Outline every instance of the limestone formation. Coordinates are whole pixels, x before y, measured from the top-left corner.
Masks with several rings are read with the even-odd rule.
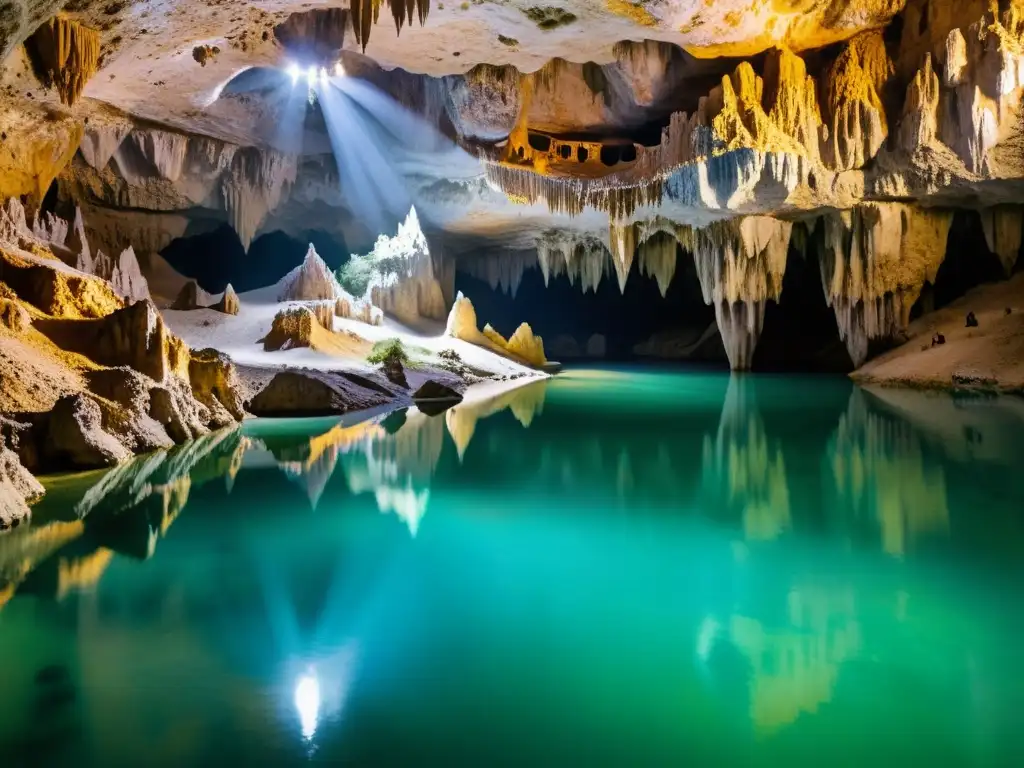
[[[344,298],[344,291],[338,283],[334,275],[312,245],[310,244],[303,262],[287,274],[278,284],[278,301],[336,301],[340,298]]]
[[[71,106],[78,100],[86,83],[97,70],[100,51],[100,36],[98,31],[88,28],[77,22],[62,16],[55,16],[40,27],[32,36],[29,42],[38,60],[43,78],[48,86],[56,88],[63,103]]]
[[[239,395],[239,385],[236,371],[228,356],[213,349],[205,349],[191,352],[188,369],[191,386],[195,398],[205,405],[211,412],[210,423],[216,427],[227,426],[243,419],[244,413]]]
[[[0,531],[18,525],[28,519],[32,513],[28,505],[44,495],[44,488],[23,466],[17,454],[0,443]]]
[[[477,326],[476,314],[471,301],[459,292],[449,314],[445,334],[492,350],[518,361],[537,368],[543,367],[547,361],[544,355],[543,340],[533,334],[532,330],[527,323],[522,323],[508,340],[487,324],[481,332]]]
[[[285,350],[300,347],[309,347],[313,342],[314,326],[320,324],[317,314],[305,305],[281,310],[275,315],[271,329],[262,341],[265,350],[270,351]]]
[[[238,315],[240,310],[240,301],[238,296],[231,285],[232,284],[228,284],[225,289],[223,296],[212,308],[225,314],[232,315]]]
[[[49,417],[44,451],[59,465],[83,468],[111,466],[127,460],[132,455],[118,440],[103,429],[101,407],[95,400],[83,393],[59,399]]]
[[[188,280],[182,287],[170,308],[174,310],[185,311],[193,310],[201,308],[199,297],[200,288],[195,280]]]

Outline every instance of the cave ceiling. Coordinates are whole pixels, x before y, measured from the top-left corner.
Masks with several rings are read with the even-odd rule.
[[[3,103],[0,113],[0,193],[38,202],[56,179],[62,200],[82,207],[95,236],[112,251],[128,242],[145,251],[227,220],[247,246],[261,231],[335,229],[351,243],[366,244],[380,233],[359,212],[360,185],[343,183],[318,103],[294,113],[306,90],[283,87],[289,66],[342,67],[347,76],[373,83],[459,147],[460,155],[433,164],[399,162],[408,188],[393,205],[415,204],[432,238],[456,253],[533,249],[561,236],[567,249],[596,236],[626,270],[636,247],[655,232],[670,233],[699,250],[694,234],[734,220],[738,252],[770,259],[771,226],[743,220],[767,216],[822,236],[821,218],[868,203],[995,210],[1020,202],[1024,162],[1021,95],[1024,90],[1024,0],[590,0],[357,3],[116,0],[14,0],[0,9]],[[748,274],[741,261],[716,267],[729,298],[771,299],[774,289]],[[731,237],[722,231],[713,242],[718,249]],[[992,222],[993,243],[1006,227]],[[392,227],[405,215],[391,210]]]

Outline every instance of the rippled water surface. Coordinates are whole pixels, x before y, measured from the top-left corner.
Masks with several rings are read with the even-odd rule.
[[[1024,400],[955,400],[899,390],[864,391],[838,379],[741,377],[651,370],[576,370],[503,396],[429,417],[413,409],[367,420],[259,421],[108,472],[53,479],[31,525],[0,536],[0,765],[159,766],[330,763],[382,766],[1024,765]]]

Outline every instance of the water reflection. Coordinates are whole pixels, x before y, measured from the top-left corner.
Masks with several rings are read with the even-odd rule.
[[[813,722],[820,733],[847,733],[853,762],[877,758],[879,728],[910,714],[937,729],[937,711],[973,734],[949,754],[963,764],[994,764],[1019,743],[1012,730],[1021,694],[1006,682],[1022,620],[1003,606],[1024,595],[1004,580],[1022,570],[1024,478],[1010,467],[1024,446],[1024,411],[1017,403],[855,388],[842,381],[747,377],[577,376],[571,373],[430,416],[413,408],[361,418],[249,423],[103,473],[55,478],[29,524],[0,536],[0,634],[1,653],[23,633],[34,636],[23,676],[8,678],[22,726],[40,744],[49,738],[32,714],[33,674],[60,658],[88,698],[88,731],[106,730],[102,742],[122,746],[126,738],[102,713],[138,710],[136,759],[162,743],[177,762],[209,758],[221,733],[254,734],[253,757],[281,757],[337,759],[343,724],[354,717],[350,736],[382,728],[367,711],[394,713],[381,743],[410,762],[389,730],[400,720],[410,744],[458,743],[452,734],[479,731],[482,744],[509,737],[480,713],[479,701],[495,699],[499,720],[550,733],[547,715],[581,726],[571,744],[591,744],[614,765],[630,762],[616,750],[640,732],[653,749],[686,753],[687,739],[707,738],[723,750],[781,743]],[[227,717],[216,729],[182,717],[194,697]],[[131,678],[170,692],[157,708]],[[290,736],[272,742],[270,722],[287,722]],[[520,764],[539,764],[536,755],[516,753]],[[717,764],[747,763],[739,751]],[[11,728],[0,727],[0,759]],[[386,764],[371,750],[362,763]],[[178,675],[201,688],[182,691]],[[457,728],[441,714],[459,712]],[[538,687],[552,702],[537,704]]]

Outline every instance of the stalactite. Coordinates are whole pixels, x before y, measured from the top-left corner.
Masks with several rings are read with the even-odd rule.
[[[221,191],[228,216],[246,251],[267,214],[276,208],[283,198],[287,189],[294,183],[297,172],[297,160],[295,156],[282,154],[269,149],[247,148],[236,153],[228,173],[221,179]]]
[[[925,283],[933,281],[945,256],[947,238],[952,219],[950,212],[923,209],[900,203],[864,203],[852,210],[833,213],[824,217],[824,245],[819,261],[826,299],[834,309],[840,334],[856,367],[865,361],[871,339],[894,338],[907,326],[911,309]]]
[[[87,82],[98,69],[100,46],[100,33],[62,16],[55,16],[38,28],[29,40],[30,46],[37,58],[42,70],[42,79],[47,86],[56,88],[62,103],[71,106],[78,100]]]
[[[753,361],[753,356],[763,327],[765,303],[758,301],[744,301],[730,302],[723,300],[715,303],[716,320],[732,370],[749,370]]]
[[[1018,258],[1024,238],[1024,207],[999,206],[979,211],[984,233],[989,250],[998,256],[1007,276],[1010,276]]]
[[[624,293],[625,287],[634,258],[637,244],[636,229],[632,224],[619,225],[613,222],[610,225],[610,246],[613,264],[617,275],[620,292]]]
[[[357,42],[360,43],[364,53],[369,40],[371,27],[378,21],[381,6],[385,1],[390,8],[396,27],[396,32],[400,34],[403,25],[412,23],[414,10],[421,26],[425,23],[430,7],[430,0],[350,0],[350,8],[353,19],[353,28]]]
[[[673,235],[663,232],[657,232],[639,246],[638,252],[640,269],[643,274],[656,279],[661,294],[664,298],[676,271],[677,241]]]
[[[545,286],[549,284],[550,278],[565,274],[572,285],[578,284],[583,293],[596,292],[605,276],[612,272],[612,258],[607,246],[596,237],[563,230],[555,230],[543,234],[537,241],[538,262],[545,280]]]
[[[459,267],[470,275],[487,282],[492,289],[506,293],[515,298],[523,276],[527,270],[538,267],[538,255],[529,249],[497,254],[491,254],[463,262]]]
[[[882,33],[876,30],[861,33],[849,42],[826,74],[823,86],[828,136],[824,149],[824,161],[835,170],[861,169],[881,148],[888,133],[886,116],[881,96],[882,88],[894,70],[886,50]]]

